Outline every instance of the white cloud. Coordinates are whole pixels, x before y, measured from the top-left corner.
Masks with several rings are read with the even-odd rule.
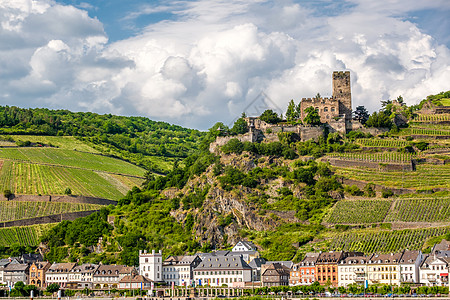
[[[148,116],[152,118],[205,129],[217,121],[229,122],[239,115],[252,100],[264,91],[277,106],[285,109],[290,98],[298,102],[303,97],[313,97],[317,92],[330,97],[332,70],[351,70],[354,106],[363,105],[373,110],[378,108],[380,100],[403,95],[408,103],[415,103],[429,94],[448,89],[450,53],[448,48],[438,43],[405,18],[411,10],[449,8],[448,1],[423,2],[406,5],[405,1],[393,0],[381,5],[373,1],[353,0],[353,6],[327,16],[319,14],[320,10],[287,0],[279,2],[263,1],[208,1],[204,0],[167,2],[163,5],[145,6],[140,12],[128,14],[128,20],[147,14],[170,11],[177,16],[176,20],[152,24],[135,37],[109,44],[101,23],[96,19],[90,18],[86,11],[70,6],[60,5],[50,0],[13,0],[0,2],[0,83],[5,89],[0,96],[2,104],[26,106],[42,106]]]

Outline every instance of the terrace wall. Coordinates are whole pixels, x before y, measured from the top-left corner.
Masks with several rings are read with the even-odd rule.
[[[355,160],[350,160],[335,158],[327,158],[326,161],[328,161],[331,165],[341,167],[363,167],[380,170],[381,171],[415,171],[415,166],[412,161],[408,163],[400,164],[402,163],[390,163],[374,162],[370,162]]]
[[[7,227],[26,226],[39,224],[58,223],[64,220],[72,221],[78,218],[87,216],[98,211],[99,210],[91,210],[87,211],[84,211],[67,213],[51,215],[33,218],[4,222],[0,222],[0,227]]]
[[[59,195],[55,196],[49,195],[41,195],[43,196],[35,195],[15,195],[10,197],[9,201],[20,201],[35,202],[33,201],[40,202],[53,202],[76,203],[89,204],[106,205],[117,205],[117,201],[93,197],[79,196],[75,196]],[[8,201],[2,194],[0,197],[0,201]]]

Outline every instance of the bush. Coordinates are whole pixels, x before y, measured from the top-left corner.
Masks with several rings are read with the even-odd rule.
[[[388,189],[383,189],[382,192],[382,196],[383,198],[387,198],[393,196],[394,194],[392,190]]]
[[[50,284],[48,287],[47,285],[46,291],[50,293],[53,293],[59,290],[60,288],[60,286],[58,285],[59,284],[54,283]]]
[[[71,189],[70,188],[66,188],[64,192],[65,195],[71,195],[72,193]]]
[[[6,189],[4,191],[4,197],[8,199],[9,201],[9,198],[14,194],[10,191],[12,190]]]
[[[364,192],[359,189],[356,185],[351,185],[353,186],[345,186],[344,191],[353,196],[363,196],[364,194]]]

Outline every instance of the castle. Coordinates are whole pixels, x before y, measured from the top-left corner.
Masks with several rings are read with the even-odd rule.
[[[350,83],[350,71],[334,71],[332,75],[332,90],[333,94],[331,98],[302,98],[300,103],[301,113],[300,118],[303,120],[306,116],[305,109],[312,106],[317,110],[321,118],[321,123],[328,123],[339,118],[344,118],[347,123],[351,122],[352,118],[351,88]]]

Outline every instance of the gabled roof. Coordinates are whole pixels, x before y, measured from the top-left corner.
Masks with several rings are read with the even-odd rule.
[[[216,256],[214,257],[209,257],[204,259],[195,269],[195,271],[202,270],[212,270],[210,269],[218,270],[222,270],[251,269],[251,267],[239,256]]]
[[[120,283],[149,283],[149,285],[152,281],[152,280],[144,276],[140,275],[132,275],[130,279],[130,275],[126,275],[128,276],[124,276],[119,282]]]
[[[99,266],[100,265],[92,264],[83,264],[79,266],[75,266],[70,272],[72,273],[74,272],[85,273],[94,273],[95,271]]]
[[[119,273],[122,274],[126,274],[135,273],[137,274],[136,268],[132,266],[124,266],[120,269]]]
[[[366,256],[350,256],[340,261],[340,264],[348,265],[353,264],[365,264],[368,262],[369,258]]]
[[[73,269],[76,265],[76,263],[53,263],[50,267],[48,271],[49,272],[57,272],[61,273],[68,272]]]
[[[299,266],[309,266],[313,265],[317,262],[318,256],[319,258],[320,253],[313,252],[310,252],[306,253],[304,258],[299,264]]]
[[[373,254],[369,260],[369,263],[376,264],[398,264],[402,256],[402,253],[391,253],[389,254]]]
[[[325,263],[323,264],[332,263],[338,263],[342,257],[343,255],[343,251],[332,251],[328,252],[321,252],[316,262],[317,263]]]
[[[284,266],[290,269],[292,268],[293,264],[293,262],[291,261],[266,261],[266,263],[264,264],[268,265],[275,264],[279,264]]]
[[[249,264],[250,267],[252,267],[252,269],[256,269],[261,268],[262,265],[265,264],[266,264],[266,260],[263,258],[254,258]]]
[[[256,245],[252,242],[251,241],[241,240],[242,241],[238,241],[238,242],[233,248],[237,246],[239,245],[237,244],[240,244],[249,250],[257,250],[257,249]]]
[[[4,272],[8,272],[25,271],[29,268],[29,265],[27,264],[10,264],[4,267]]]
[[[39,262],[35,262],[34,264],[37,268],[37,269],[41,270],[42,269],[49,268],[51,266],[49,262],[47,262],[37,261]]]
[[[42,255],[38,253],[39,254],[32,254],[34,253],[26,254],[26,253],[22,255],[21,260],[24,263],[30,263],[38,261],[42,261],[43,259]]]
[[[290,268],[287,267],[279,263],[271,263],[264,271],[262,275],[266,276],[269,275],[285,275],[290,273]]]
[[[421,252],[417,250],[405,250],[400,260],[400,263],[405,264],[414,264],[419,256],[420,256]]]
[[[95,272],[93,276],[96,277],[108,276],[109,277],[118,277],[120,273],[120,270],[125,266],[123,265],[100,265]]]

